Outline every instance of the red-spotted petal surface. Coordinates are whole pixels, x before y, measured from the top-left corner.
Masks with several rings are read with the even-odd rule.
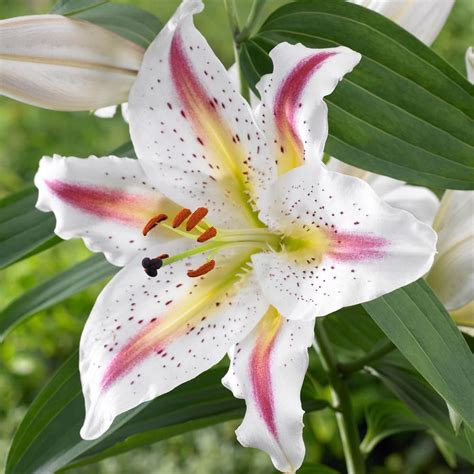
[[[54,212],[56,219],[55,233],[64,239],[81,237],[89,249],[95,252],[102,252],[110,262],[119,266],[123,266],[138,253],[147,252],[151,243],[168,242],[177,236],[170,233],[152,231],[146,239],[142,234],[143,227],[151,217],[159,213],[174,214],[180,208],[165,197],[149,182],[137,160],[110,156],[101,158],[93,157],[83,159],[72,157],[65,158],[57,156],[45,157],[41,160],[39,170],[35,177],[35,184],[39,192],[37,207],[41,210]],[[171,250],[167,244],[167,251]]]
[[[147,50],[143,63],[129,99],[130,127],[132,139],[138,156],[154,181],[163,192],[186,207],[193,208],[197,202],[209,209],[209,216],[214,224],[223,227],[247,227],[255,222],[255,216],[249,203],[251,196],[255,198],[257,189],[264,189],[275,176],[275,164],[263,137],[254,122],[250,108],[231,83],[226,70],[212,51],[203,36],[193,26],[192,15],[202,9],[201,1],[188,0],[182,3],[175,15]]]
[[[326,167],[330,170],[362,179],[367,182],[382,200],[393,207],[406,210],[426,224],[432,225],[435,216],[440,204],[438,199],[432,191],[424,187],[408,185],[402,181],[363,170],[342,162],[332,157]]]
[[[152,399],[195,377],[218,362],[235,343],[244,338],[257,323],[268,307],[251,273],[236,276],[249,260],[249,255],[240,253],[225,258],[221,255],[215,270],[199,279],[187,277],[187,271],[202,264],[203,254],[161,268],[156,278],[147,277],[140,264],[140,259],[134,259],[114,277],[100,295],[85,326],[80,345],[80,372],[86,404],[86,419],[80,435],[86,439],[95,439],[107,430],[115,416],[141,403]]]
[[[265,451],[270,455],[276,468],[284,472],[294,472],[301,466],[305,451],[302,435],[303,425],[303,413],[300,400],[300,392],[308,364],[307,348],[311,345],[313,338],[314,321],[292,321],[282,318],[275,309],[271,307],[255,329],[242,341],[234,346],[230,353],[231,365],[223,383],[233,392],[234,396],[245,399],[247,408],[245,418],[236,433],[239,440],[243,446],[255,447]]]
[[[254,254],[252,259],[259,283],[269,301],[283,316],[293,319],[310,319],[333,312],[340,308],[370,300],[403,286],[423,276],[432,265],[435,252],[436,235],[430,227],[420,222],[409,213],[392,207],[384,203],[366,183],[358,179],[327,171],[324,166],[307,164],[294,170],[281,177],[261,199],[262,209],[259,217],[273,230],[285,234],[285,252]]]
[[[262,100],[256,111],[257,120],[273,149],[273,153],[277,160],[279,174],[282,174],[307,160],[320,160],[328,133],[327,116],[327,107],[322,98],[331,93],[345,74],[351,71],[360,60],[361,55],[345,47],[325,49],[311,49],[299,44],[280,43],[270,53],[274,67],[273,73],[263,77],[258,85]]]

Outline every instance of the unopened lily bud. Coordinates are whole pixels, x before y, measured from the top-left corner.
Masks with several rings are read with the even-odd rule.
[[[110,31],[88,22],[75,20],[58,15],[37,15],[13,18],[0,21],[0,93],[22,102],[45,108],[66,111],[90,110],[127,101],[129,90],[134,80],[143,58],[144,48]]]

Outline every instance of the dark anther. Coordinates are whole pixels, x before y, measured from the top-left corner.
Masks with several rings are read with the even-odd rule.
[[[163,264],[163,261],[159,258],[155,258],[151,259],[147,257],[145,257],[142,261],[142,265],[146,274],[151,277],[156,277],[157,275],[157,270],[160,269]]]

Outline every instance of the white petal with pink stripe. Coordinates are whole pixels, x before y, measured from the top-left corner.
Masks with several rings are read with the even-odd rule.
[[[420,222],[409,213],[392,207],[384,203],[365,181],[328,171],[323,165],[307,165],[292,170],[281,177],[261,199],[262,208],[260,218],[269,228],[286,236],[283,241],[287,251],[276,253],[260,253],[252,256],[255,271],[265,295],[270,303],[284,316],[291,319],[309,319],[331,313],[342,307],[368,301],[405,285],[423,276],[432,265],[435,251],[436,235],[430,227]]]
[[[282,318],[274,308],[270,308],[255,329],[242,341],[234,346],[230,352],[231,364],[228,372],[223,381],[236,397],[245,399],[247,408],[245,418],[236,432],[238,439],[244,446],[255,447],[265,451],[270,455],[276,468],[284,472],[295,472],[302,464],[305,452],[302,435],[303,425],[303,411],[301,407],[300,393],[308,363],[307,349],[313,342],[314,321],[292,321]]]
[[[159,213],[176,213],[180,208],[160,193],[149,181],[137,160],[112,156],[99,158],[93,156],[86,159],[56,156],[44,157],[40,162],[40,166],[35,178],[35,184],[39,192],[37,207],[41,210],[54,212],[56,219],[55,233],[64,239],[82,238],[88,248],[95,252],[102,252],[112,264],[123,266],[139,253],[149,254],[151,243],[157,249],[157,243],[166,243],[166,250],[170,252],[170,240],[176,239],[176,235],[164,232],[159,233],[153,232],[147,237],[142,236],[142,230],[147,221],[153,216]]]

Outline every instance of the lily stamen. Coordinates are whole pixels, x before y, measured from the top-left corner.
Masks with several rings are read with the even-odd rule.
[[[149,220],[144,227],[142,231],[143,235],[146,236],[150,230],[151,230],[155,227],[160,223],[166,220],[169,217],[165,214],[159,214],[149,219]]]
[[[193,230],[201,221],[208,213],[208,209],[203,207],[201,207],[194,211],[187,222],[186,226],[186,230],[189,231]]]
[[[177,213],[172,222],[172,226],[173,228],[177,228],[191,215],[191,211],[187,208],[183,208]]]
[[[216,227],[211,227],[206,230],[197,238],[197,242],[202,243],[207,241],[213,238],[217,235],[217,230],[214,228]]]
[[[206,274],[211,271],[215,268],[215,260],[210,260],[198,268],[194,270],[190,270],[187,272],[187,276],[193,278],[201,276]]]

